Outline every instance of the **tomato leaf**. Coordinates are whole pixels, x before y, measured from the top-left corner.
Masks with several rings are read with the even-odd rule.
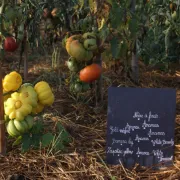
[[[124,14],[124,10],[116,4],[117,5],[114,5],[110,13],[110,17],[111,23],[112,28],[119,28],[117,27],[121,26],[122,22],[123,22],[123,18],[122,18]]]
[[[37,120],[33,127],[31,131],[32,134],[37,134],[42,132],[43,130],[43,123],[40,119],[38,122]]]
[[[62,130],[61,138],[64,143],[70,143],[71,141],[71,139],[69,134],[65,129],[63,132]]]
[[[102,42],[104,42],[109,34],[110,32],[108,27],[105,23],[104,25],[99,32],[99,36]]]
[[[42,147],[46,147],[50,145],[54,138],[55,137],[51,134],[53,133],[47,133],[48,134],[44,134],[42,137],[42,141],[41,144],[42,142]]]
[[[71,142],[71,139],[69,134],[61,124],[61,122],[60,124],[58,121],[57,126],[59,133],[60,137],[59,135],[61,141],[67,143]]]
[[[63,145],[62,141],[58,141],[57,139],[55,146],[54,147],[55,151],[64,150],[65,146]]]
[[[120,49],[119,48],[119,40],[115,37],[111,40],[110,45],[111,43],[111,50],[113,58],[118,58],[118,54]]]
[[[64,128],[60,122],[58,122],[57,125],[58,131],[60,132],[64,130]]]
[[[22,137],[22,147],[21,145],[22,152],[26,152],[30,149],[31,145],[31,136],[30,138],[29,134],[24,134]]]
[[[136,18],[134,17],[132,17],[129,22],[129,29],[131,33],[131,35],[133,38],[136,34],[138,29],[138,23]]]
[[[119,55],[121,57],[125,57],[126,55],[127,49],[128,51],[128,46],[126,42],[124,41],[120,44],[120,48]]]
[[[32,134],[32,139],[31,146],[36,149],[39,148],[41,140],[42,134]]]

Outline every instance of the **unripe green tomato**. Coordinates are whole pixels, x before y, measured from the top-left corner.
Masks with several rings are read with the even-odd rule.
[[[177,18],[177,13],[178,12],[174,11],[171,16],[173,20],[176,20]]]
[[[71,59],[67,61],[67,65],[70,71],[74,72],[78,71],[78,67],[77,63],[74,58],[71,58]]]
[[[74,91],[77,93],[82,92],[82,85],[79,83],[75,83],[74,87]]]

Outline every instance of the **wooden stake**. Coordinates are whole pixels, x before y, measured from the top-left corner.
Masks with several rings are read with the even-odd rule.
[[[5,135],[5,128],[4,113],[4,106],[3,95],[2,80],[2,69],[0,64],[0,154],[5,155],[6,151]]]
[[[0,66],[0,154],[5,155],[6,151],[5,134],[5,129],[4,112],[4,105],[3,94],[2,77],[2,64],[4,56],[3,54],[3,50],[1,48],[0,55],[1,53]],[[5,6],[5,0],[2,0],[1,6],[0,9],[0,32],[4,31],[3,30],[3,14],[2,16]]]

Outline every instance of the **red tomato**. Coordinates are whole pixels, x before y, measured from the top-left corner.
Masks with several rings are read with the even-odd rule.
[[[80,76],[79,74],[80,79],[82,82],[86,82],[87,83],[92,82],[96,80],[100,77],[102,70],[101,66],[97,64],[94,63],[90,65],[85,67],[85,68],[80,71]]]
[[[4,43],[4,47],[5,51],[12,52],[14,52],[18,47],[18,45],[16,41],[13,37],[6,37]]]

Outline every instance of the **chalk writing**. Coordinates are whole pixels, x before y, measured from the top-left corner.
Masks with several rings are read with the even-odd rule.
[[[110,126],[110,130],[111,130],[110,134],[117,133],[118,133],[118,127],[116,127]]]
[[[149,152],[145,152],[144,150],[144,152],[140,150],[139,146],[136,154],[137,154],[139,158],[141,156],[139,155],[146,156],[150,155],[150,153]]]
[[[148,120],[150,123],[151,119],[158,119],[160,117],[156,114],[152,114],[151,110],[149,113]]]
[[[110,93],[108,97],[109,104],[108,105],[108,126],[106,151],[108,155],[107,156],[107,162],[112,163],[110,164],[124,163],[125,166],[130,166],[138,162],[141,165],[151,167],[155,164],[161,162],[167,162],[168,166],[173,158],[173,150],[172,146],[175,144],[174,140],[175,110],[175,106],[176,94],[174,90],[169,94],[170,90],[151,89],[133,88],[115,88],[113,87],[108,90]],[[163,163],[163,167],[166,164],[166,163]]]
[[[159,118],[158,114],[152,114],[151,110],[148,114],[144,114],[144,115],[137,111],[136,111],[133,116],[133,118],[136,118],[138,120],[145,118],[149,119],[148,120],[149,123],[151,120],[152,119],[158,119]]]
[[[173,146],[174,144],[174,142],[172,138],[170,141],[164,140],[163,139],[162,143],[163,141],[162,146],[166,145],[170,145]]]
[[[132,131],[140,129],[140,127],[138,126],[132,126],[127,123],[126,128],[125,126],[125,130]]]
[[[167,145],[173,146],[174,144],[174,142],[172,138],[170,141],[168,141],[164,139],[163,140],[159,139],[154,139],[156,140],[151,140],[151,144],[152,142],[153,146],[160,145],[162,146]]]
[[[148,135],[149,137],[154,136],[165,136],[165,132],[154,132],[150,129],[148,133]]]
[[[133,118],[137,118],[139,120],[144,117],[143,116],[143,115],[138,112],[135,112],[133,116]]]
[[[159,158],[163,158],[164,154],[163,154],[162,150],[153,150],[154,157],[155,156],[157,156]]]
[[[107,153],[113,154],[114,157],[114,154],[123,154],[123,151],[118,148],[114,149],[111,148],[113,147],[108,147]]]
[[[145,119],[143,124],[142,125],[143,130],[144,129],[149,128],[159,128],[159,124],[150,124],[146,123],[146,121]]]
[[[139,142],[142,141],[149,141],[149,138],[147,137],[139,137],[139,135],[136,135],[135,141]]]
[[[168,161],[172,161],[173,160],[173,156],[169,157],[161,157],[159,161],[161,162],[164,161],[162,162]]]
[[[129,137],[128,144],[132,146],[134,145],[134,144],[133,140],[130,138]]]
[[[120,129],[117,127],[110,126],[110,130],[111,130],[110,134],[116,133],[129,134],[130,132],[130,130],[128,129]]]
[[[128,148],[124,151],[123,157],[124,156],[129,154],[132,155],[133,153],[133,151]]]
[[[153,145],[154,146],[163,144],[161,143],[163,142],[159,139],[154,139],[156,140],[151,140],[151,142]]]
[[[124,145],[122,144],[127,144],[127,141],[125,140],[117,140],[113,138],[112,141],[112,145],[115,144],[119,144]]]
[[[127,140],[121,140],[113,138],[112,141],[112,145],[115,144],[119,144],[121,145],[126,144],[130,144],[128,145],[133,146],[134,143],[133,142],[131,138],[130,138]]]
[[[119,132],[123,134],[130,134],[130,130],[122,129],[120,129]]]

